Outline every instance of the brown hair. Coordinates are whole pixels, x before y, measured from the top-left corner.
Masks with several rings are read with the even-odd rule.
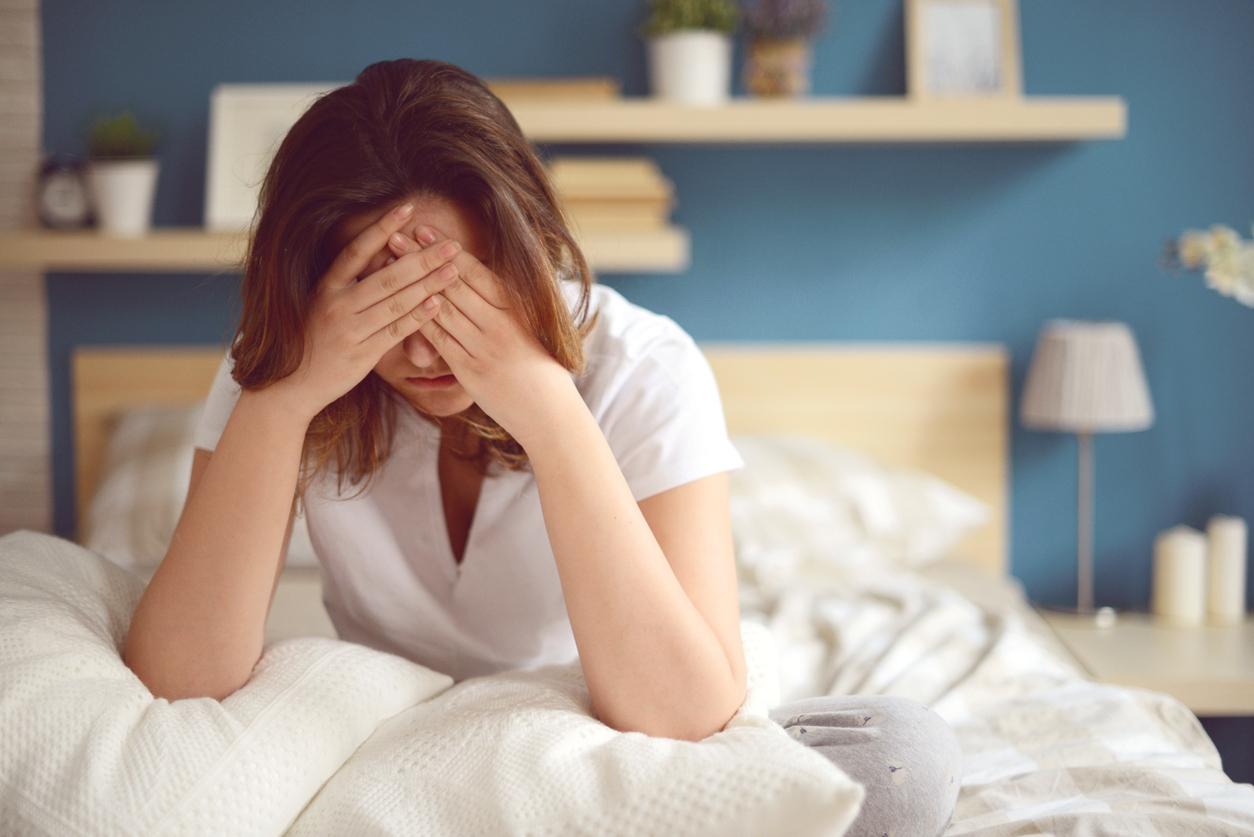
[[[502,279],[515,313],[559,363],[573,372],[582,371],[591,278],[587,263],[570,233],[545,168],[504,104],[476,77],[448,63],[402,59],[369,65],[351,84],[320,97],[286,134],[262,184],[257,218],[245,265],[240,322],[232,346],[235,380],[245,389],[258,390],[295,372],[304,358],[307,309],[315,287],[334,259],[334,232],[347,218],[414,198],[442,198],[467,210],[487,234],[485,262]],[[310,425],[305,442],[304,483],[333,466],[339,480],[363,486],[388,457],[401,396],[372,372],[357,387],[322,410]],[[482,470],[493,460],[515,469],[526,463],[525,451],[494,421],[476,406],[446,421],[461,424],[480,441],[470,455]],[[559,277],[579,280],[581,294],[573,316],[560,290]]]

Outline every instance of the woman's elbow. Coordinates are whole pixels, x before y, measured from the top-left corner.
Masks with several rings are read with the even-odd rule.
[[[216,671],[213,667],[200,664],[190,664],[185,660],[173,660],[155,658],[128,644],[123,655],[123,661],[155,698],[170,701],[199,698],[208,698],[219,701],[234,693],[247,682],[251,669],[241,675],[238,671]]]
[[[638,732],[654,737],[693,742],[700,741],[722,730],[743,704],[746,693],[744,681],[734,681],[705,700],[695,700],[687,702],[682,706],[672,706],[660,711],[625,713],[622,717],[602,719],[608,725],[621,732]]]

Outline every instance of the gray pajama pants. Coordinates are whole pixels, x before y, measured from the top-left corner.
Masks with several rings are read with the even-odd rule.
[[[939,837],[948,825],[954,810],[962,773],[961,751],[949,725],[929,708],[903,698],[880,696],[816,697],[785,704],[769,714],[796,740],[823,754],[853,779],[865,786],[866,795],[861,811],[847,833],[848,837]]]

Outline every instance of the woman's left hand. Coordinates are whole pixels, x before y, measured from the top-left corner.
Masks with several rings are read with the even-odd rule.
[[[419,330],[440,354],[461,384],[484,411],[526,448],[528,437],[545,426],[556,408],[572,395],[580,401],[569,372],[557,362],[510,309],[510,299],[497,275],[464,248],[452,261],[458,270],[458,277],[421,307],[434,317]],[[434,240],[444,237],[436,231]]]
[[[511,310],[512,300],[500,278],[464,249],[452,259],[459,276],[425,303],[432,319],[419,328],[481,408],[517,440],[527,452],[564,599],[593,704],[600,719],[616,729],[696,741],[722,728],[745,697],[745,677],[737,608],[735,568],[728,509],[726,475],[716,474],[658,493],[637,504],[605,436],[582,399],[569,372],[557,362]],[[429,245],[440,239],[420,228],[415,235]]]

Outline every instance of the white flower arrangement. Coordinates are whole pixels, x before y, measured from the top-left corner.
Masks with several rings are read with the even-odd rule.
[[[1203,272],[1208,287],[1247,306],[1254,307],[1254,240],[1243,240],[1237,232],[1226,225],[1217,224],[1206,230],[1185,230],[1177,240],[1169,241],[1164,255],[1168,266]]]

